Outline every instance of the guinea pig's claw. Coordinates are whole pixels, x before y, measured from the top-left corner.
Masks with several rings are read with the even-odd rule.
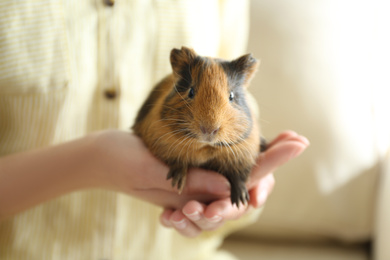
[[[172,180],[172,185],[173,187],[177,186],[178,192],[180,194],[181,194],[184,188],[185,184],[185,178],[186,180],[185,176],[181,176],[176,179],[174,177]]]
[[[263,137],[261,137],[260,142],[260,152],[262,152],[266,151],[268,147],[268,143],[266,139]]]
[[[178,192],[180,194],[181,194],[183,190],[185,185],[186,177],[187,173],[186,168],[177,168],[171,167],[169,172],[167,176],[167,180],[172,179],[172,180],[171,184],[173,188],[177,186]]]
[[[233,206],[236,205],[238,209],[242,203],[242,205],[247,205],[249,201],[250,197],[248,191],[245,186],[244,184],[242,187],[237,187],[233,188],[232,186],[231,197],[231,201]]]

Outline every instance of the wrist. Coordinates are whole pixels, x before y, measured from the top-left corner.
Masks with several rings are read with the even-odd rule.
[[[134,177],[134,173],[139,172],[139,162],[136,158],[138,154],[133,144],[133,137],[127,132],[116,130],[105,130],[93,133],[85,138],[86,147],[85,151],[87,160],[86,161],[86,167],[90,170],[85,172],[89,187],[100,188],[123,192],[130,194],[132,190],[137,184],[137,178]]]
[[[168,171],[167,167],[152,155],[139,138],[129,132],[114,130],[106,130],[94,133],[89,136],[87,150],[89,150],[87,159],[90,169],[88,178],[92,184],[101,188],[110,189],[127,193],[131,195],[136,190],[141,190],[153,188],[161,188],[166,186],[170,187],[170,185],[164,185],[165,177]]]
[[[78,190],[101,186],[102,179],[95,167],[93,158],[92,139],[89,137],[84,137],[73,141],[54,146],[24,152],[7,156],[0,159],[1,170],[0,175],[0,219],[7,217],[36,205],[65,194]]]
[[[95,188],[112,189],[112,183],[108,168],[109,161],[106,154],[104,150],[103,137],[104,132],[96,132],[86,136],[82,139],[80,148],[81,155],[79,155],[83,160],[83,165],[80,169],[79,174],[86,188]]]

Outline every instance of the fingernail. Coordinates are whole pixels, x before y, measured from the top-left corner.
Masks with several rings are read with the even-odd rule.
[[[208,222],[213,223],[217,223],[221,221],[222,219],[222,217],[218,215],[216,215],[211,218],[206,218]]]
[[[185,220],[186,219],[183,219],[179,221],[172,221],[172,222],[176,228],[180,229],[184,229],[185,228],[187,224]]]
[[[230,183],[227,181],[223,181],[225,182],[209,182],[206,184],[209,192],[215,194],[225,194],[226,192],[230,192]]]
[[[267,190],[264,190],[260,192],[257,198],[257,206],[259,207],[265,204],[266,200],[267,200],[268,194]]]
[[[162,224],[167,227],[171,227],[172,226],[170,221],[165,218],[162,218]]]
[[[201,217],[199,212],[197,211],[195,211],[195,212],[187,214],[185,214],[189,219],[193,221],[197,221],[200,220]]]
[[[300,136],[305,144],[308,146],[310,145],[310,141],[304,136]]]
[[[305,148],[309,146],[310,144],[309,140],[305,137],[304,136],[300,136],[302,143],[303,141],[304,146],[298,147],[293,151],[292,151],[290,155],[290,159],[297,157],[305,150]]]
[[[304,149],[301,147],[299,147],[297,148],[291,152],[290,157],[289,155],[289,160],[297,157],[302,153]]]

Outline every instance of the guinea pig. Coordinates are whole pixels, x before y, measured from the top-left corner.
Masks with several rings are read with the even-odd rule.
[[[186,47],[180,49],[173,49],[170,54],[172,73],[167,76],[155,86],[139,111],[132,129],[135,134],[140,137],[151,152],[169,166],[170,170],[166,179],[172,179],[172,185],[181,192],[185,184],[188,169],[193,166],[215,171],[226,177],[231,186],[231,202],[238,207],[240,202],[244,204],[248,202],[249,195],[245,184],[259,154],[265,147],[261,137],[258,123],[251,108],[248,104],[246,89],[258,66],[258,61],[250,54],[242,56],[232,61],[200,56],[191,49]]]

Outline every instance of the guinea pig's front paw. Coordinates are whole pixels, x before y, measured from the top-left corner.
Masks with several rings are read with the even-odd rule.
[[[172,179],[172,187],[173,187],[177,186],[179,194],[182,192],[185,185],[187,173],[187,167],[185,166],[172,166],[171,165],[170,170],[167,176],[167,180]]]
[[[236,182],[232,184],[231,185],[231,200],[232,204],[237,206],[238,207],[240,206],[240,202],[245,205],[249,200],[249,194],[244,182]]]
[[[262,152],[266,151],[268,147],[268,143],[266,139],[263,137],[261,137],[260,142],[260,152]]]

